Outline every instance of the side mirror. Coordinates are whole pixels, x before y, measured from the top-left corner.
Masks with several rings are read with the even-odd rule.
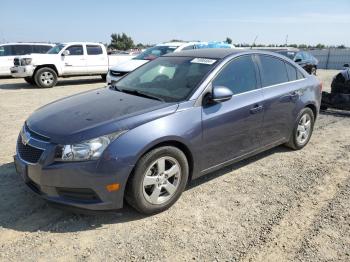
[[[212,90],[211,100],[217,103],[227,101],[231,99],[233,95],[232,91],[228,88],[224,86],[214,86]]]
[[[343,67],[345,68],[349,68],[350,67],[349,64],[344,64]]]
[[[302,62],[302,59],[299,58],[294,61],[297,63]]]
[[[62,56],[66,56],[70,55],[70,51],[69,50],[65,50],[62,52]]]

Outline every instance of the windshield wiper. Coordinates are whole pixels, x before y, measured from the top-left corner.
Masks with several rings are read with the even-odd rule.
[[[152,95],[151,94],[136,90],[126,89],[120,89],[116,87],[114,87],[116,90],[122,92],[135,95],[143,97],[152,99],[164,102],[164,100],[163,99],[156,96]]]

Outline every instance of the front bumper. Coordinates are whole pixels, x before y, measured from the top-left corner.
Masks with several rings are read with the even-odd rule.
[[[107,85],[109,85],[113,82],[111,81],[117,81],[122,77],[118,77],[112,76],[109,72],[106,77],[106,81]]]
[[[22,78],[26,77],[30,77],[33,76],[33,75],[35,68],[33,65],[28,65],[24,66],[15,66],[10,68],[12,78],[13,77]]]
[[[17,173],[19,173],[28,187],[37,194],[49,201],[62,205],[71,206],[77,208],[92,210],[115,210],[123,207],[124,194],[124,190],[127,178],[132,168],[126,165],[119,168],[109,168],[117,166],[116,163],[106,163],[107,168],[99,168],[99,161],[73,162],[55,162],[54,159],[57,145],[32,139],[25,146],[33,147],[43,151],[40,156],[35,155],[38,159],[36,163],[27,162],[27,160],[34,162],[28,152],[24,152],[22,140],[20,135],[17,143],[16,155],[14,157],[14,161]],[[120,184],[120,190],[109,192],[105,186],[115,183]],[[109,162],[114,161],[112,160],[105,161]]]

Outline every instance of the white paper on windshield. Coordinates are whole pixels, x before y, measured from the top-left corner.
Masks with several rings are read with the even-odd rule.
[[[189,62],[193,63],[204,64],[211,65],[215,63],[217,61],[213,59],[201,58],[195,58]]]

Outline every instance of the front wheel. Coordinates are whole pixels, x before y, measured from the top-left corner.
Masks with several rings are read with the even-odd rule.
[[[154,214],[165,210],[172,206],[178,199],[184,190],[188,180],[189,170],[187,159],[183,152],[177,148],[169,146],[156,148],[145,155],[139,160],[132,176],[128,182],[126,190],[126,199],[129,204],[141,213],[148,214]]]
[[[34,78],[34,79],[37,86],[43,88],[50,88],[56,85],[57,81],[57,76],[56,72],[52,68],[46,67],[38,69],[35,73]]]
[[[315,118],[314,117],[313,111],[309,108],[304,108],[300,113],[295,124],[295,126],[288,142],[286,145],[287,146],[295,150],[297,150],[301,149],[306,146],[310,139],[313,131],[314,123]]]

